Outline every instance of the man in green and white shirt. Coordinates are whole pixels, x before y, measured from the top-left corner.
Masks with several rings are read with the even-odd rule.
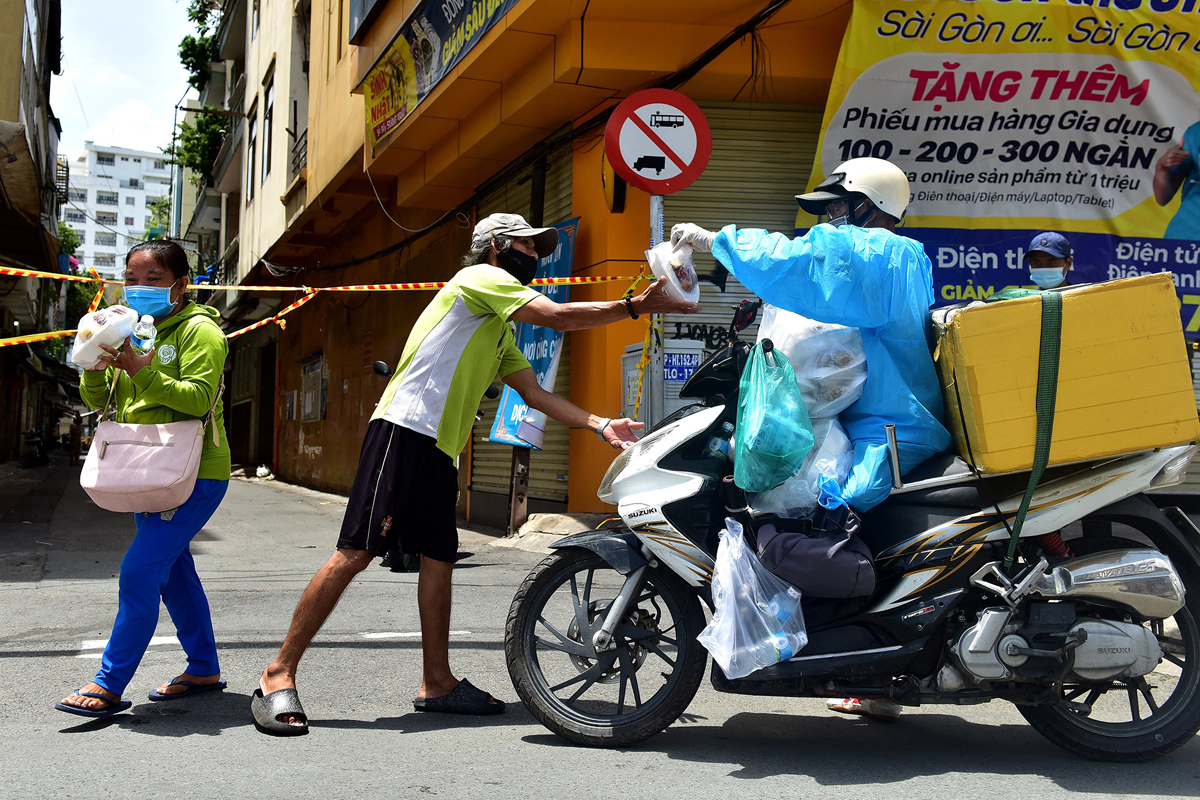
[[[336,552],[311,581],[295,611],[289,632],[278,655],[264,672],[251,707],[261,730],[284,735],[307,732],[307,722],[295,690],[295,673],[300,658],[352,579],[376,557],[389,552],[422,554],[418,591],[424,658],[423,681],[414,704],[417,710],[477,714],[501,713],[505,704],[454,676],[447,661],[452,573],[457,551],[457,475],[455,461],[468,442],[477,409],[486,389],[498,376],[531,407],[570,426],[590,429],[616,449],[631,447],[643,423],[594,415],[541,387],[529,363],[517,348],[511,322],[524,322],[564,331],[592,328],[641,314],[690,313],[700,307],[667,297],[661,279],[636,298],[606,302],[558,304],[528,286],[535,276],[538,258],[549,256],[559,244],[555,228],[533,228],[518,214],[493,214],[477,224],[464,267],[434,298],[412,329],[397,369],[371,417]]]

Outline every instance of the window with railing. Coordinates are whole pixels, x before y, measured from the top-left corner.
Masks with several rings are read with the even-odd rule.
[[[166,170],[166,164],[165,160],[155,160],[153,165],[153,169],[158,170]]]
[[[83,212],[68,209],[64,211],[64,220],[73,223],[86,223],[86,218]]]
[[[114,212],[96,212],[96,222],[103,225],[117,225],[117,214]]]
[[[125,199],[125,205],[132,206],[136,204],[136,198],[133,196],[127,196]]]
[[[97,191],[97,203],[104,205],[118,205],[118,194],[115,192],[111,192]]]
[[[289,179],[295,179],[307,165],[307,128],[300,133],[292,147],[291,152],[291,170],[289,175]]]
[[[131,178],[133,179],[123,180],[120,183],[122,188],[132,188],[134,189],[141,188],[139,179],[135,178]]]
[[[109,154],[97,154],[97,164],[103,166],[115,166],[115,159],[113,155]]]
[[[85,190],[69,189],[68,196],[69,201],[74,202],[87,203],[87,191]]]
[[[95,233],[94,243],[98,246],[116,246],[116,234],[109,232],[99,231]]]
[[[95,253],[93,257],[93,264],[97,267],[115,267],[116,263],[116,257],[115,253]]]
[[[72,230],[78,238],[81,245],[86,244],[86,230],[74,229]]]

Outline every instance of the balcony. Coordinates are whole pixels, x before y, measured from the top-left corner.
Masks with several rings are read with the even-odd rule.
[[[96,202],[100,205],[111,205],[115,206],[118,205],[118,198],[117,194],[113,193],[98,192]]]
[[[139,179],[133,178],[135,179],[122,179],[119,183],[121,188],[135,189],[146,188]]]

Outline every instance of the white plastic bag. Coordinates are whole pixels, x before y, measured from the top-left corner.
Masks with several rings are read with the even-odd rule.
[[[71,357],[74,363],[84,369],[89,369],[95,366],[104,352],[99,345],[118,348],[130,334],[139,317],[132,309],[121,305],[114,305],[107,308],[85,314],[79,321]]]
[[[750,497],[750,507],[757,512],[772,513],[785,518],[798,519],[806,517],[816,508],[819,491],[818,481],[823,477],[830,477],[843,486],[853,465],[853,446],[837,419],[818,419],[813,421],[814,434],[816,443],[798,472],[780,485]]]
[[[668,295],[675,299],[694,303],[698,301],[700,294],[699,282],[692,256],[693,249],[689,245],[683,244],[676,251],[668,241],[664,241],[653,248],[644,252],[653,273],[657,278],[667,278],[665,290]]]
[[[792,366],[812,420],[834,417],[861,397],[867,373],[866,360],[862,337],[858,329],[814,321],[797,314],[765,304],[757,340],[771,339],[775,347],[786,354]]]
[[[743,538],[742,525],[731,519],[726,519],[726,529],[721,532],[712,585],[715,612],[709,624],[697,638],[731,680],[744,677],[759,669],[791,658],[808,643],[802,612],[800,592],[765,569]]]

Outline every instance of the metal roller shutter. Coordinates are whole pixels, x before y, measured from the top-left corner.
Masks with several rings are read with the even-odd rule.
[[[814,162],[823,109],[797,105],[700,102],[713,132],[713,149],[709,165],[693,185],[663,199],[667,231],[675,223],[692,222],[714,231],[730,223],[792,235],[797,208],[794,196],[804,191]],[[725,343],[732,314],[730,307],[754,295],[730,276],[724,293],[708,282],[700,282],[702,313],[694,315],[669,315],[663,320],[666,337],[705,341],[706,356]],[[700,274],[711,273],[716,265],[711,256],[696,254],[696,268]],[[742,337],[752,337],[757,329],[756,323]]]
[[[487,442],[499,403],[498,399],[483,401],[484,419],[475,423],[472,434],[471,489],[508,495],[511,487],[512,446]],[[543,450],[531,452],[529,491],[530,498],[563,502],[567,500],[568,446],[568,428],[555,420],[548,420]],[[572,157],[570,148],[562,148],[550,157],[546,177],[544,208],[544,225],[551,225],[571,219]],[[531,195],[530,170],[526,170],[482,200],[477,208],[479,218],[498,212],[517,213],[529,218]],[[568,398],[570,383],[570,337],[568,333],[564,338],[559,370],[554,393]]]

